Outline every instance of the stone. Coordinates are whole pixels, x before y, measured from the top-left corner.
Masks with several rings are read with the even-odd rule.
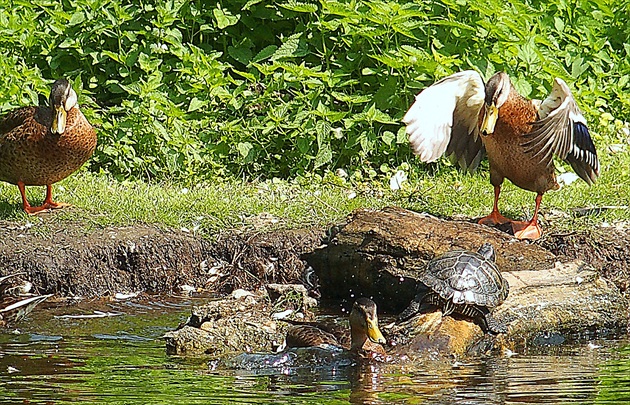
[[[496,251],[498,266],[510,284],[510,292],[506,300],[493,313],[498,320],[508,324],[508,334],[499,335],[496,346],[515,349],[532,341],[542,334],[554,333],[573,334],[607,328],[622,328],[626,326],[628,302],[615,285],[604,278],[591,266],[580,260],[560,262],[558,257],[534,243],[519,240],[495,229],[464,221],[448,221],[398,208],[387,208],[380,210],[361,209],[354,212],[327,245],[304,256],[320,280],[322,298],[347,299],[352,296],[365,296],[373,298],[381,310],[397,314],[407,306],[416,293],[417,284],[414,275],[423,270],[429,259],[453,249],[465,249],[475,251],[485,242],[492,243]],[[438,321],[423,314],[390,329],[390,338],[409,349],[431,352],[435,350],[459,355],[486,350],[487,344],[479,344],[487,339],[478,326],[468,319],[447,317]]]

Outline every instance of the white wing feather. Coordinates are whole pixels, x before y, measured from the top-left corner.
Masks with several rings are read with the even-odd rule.
[[[401,121],[407,125],[406,129],[413,152],[424,162],[432,162],[438,159],[446,151],[452,136],[452,129],[454,121],[460,121],[463,126],[469,130],[467,136],[477,133],[476,129],[479,115],[485,99],[485,92],[483,80],[477,72],[469,70],[457,73],[447,77],[426,88],[416,96],[415,101]]]

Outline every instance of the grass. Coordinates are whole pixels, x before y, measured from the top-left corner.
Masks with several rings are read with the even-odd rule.
[[[173,183],[152,184],[138,181],[119,182],[107,176],[81,171],[54,185],[54,199],[74,204],[75,208],[37,217],[31,217],[22,212],[17,187],[4,183],[0,183],[0,219],[24,223],[77,221],[85,223],[86,229],[142,223],[157,224],[186,230],[208,236],[220,230],[245,227],[261,229],[325,226],[342,221],[347,214],[360,207],[377,208],[394,205],[443,217],[480,217],[490,212],[493,196],[486,166],[474,174],[463,173],[444,160],[427,167],[410,157],[410,163],[404,163],[400,168],[408,173],[409,178],[400,190],[391,190],[388,184],[394,170],[356,172],[344,177],[329,173],[324,176],[310,175],[292,180],[275,180],[253,182],[222,180],[189,188]],[[545,195],[541,209],[546,230],[564,232],[620,221],[630,221],[630,210],[621,208],[581,215],[574,212],[575,208],[593,208],[605,206],[629,206],[630,154],[627,148],[614,154],[606,145],[599,148],[601,175],[595,185],[590,187],[580,180]],[[520,189],[505,181],[499,206],[503,213],[515,219],[531,218],[534,207],[534,194]],[[26,190],[33,205],[39,203],[43,197],[44,187],[31,187]]]

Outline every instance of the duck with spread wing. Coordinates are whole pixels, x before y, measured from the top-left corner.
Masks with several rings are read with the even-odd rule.
[[[584,118],[567,84],[560,78],[555,78],[550,95],[543,101],[526,99],[515,90],[508,75],[503,72],[496,73],[485,83],[476,71],[463,71],[447,77],[426,88],[416,96],[415,101],[403,119],[412,149],[425,162],[433,162],[444,154],[457,161],[464,170],[475,171],[484,155],[488,157],[491,183],[494,187],[494,203],[492,213],[478,221],[482,224],[491,225],[510,223],[516,238],[535,239],[541,237],[542,231],[538,223],[538,214],[543,194],[548,191],[558,189],[553,159],[554,155],[570,164],[577,175],[590,185],[595,181],[599,174],[599,164],[596,151]],[[537,193],[534,215],[530,221],[513,221],[500,214],[498,204],[501,187],[505,177],[520,188]]]

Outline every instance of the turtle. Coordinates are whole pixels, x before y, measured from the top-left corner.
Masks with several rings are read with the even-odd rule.
[[[444,316],[455,313],[470,317],[478,323],[484,331],[493,334],[503,333],[507,332],[507,326],[492,317],[491,311],[503,302],[509,294],[509,284],[501,274],[495,262],[495,250],[491,243],[485,243],[475,252],[464,250],[455,250],[449,251],[429,261],[425,270],[418,274],[418,280],[423,284],[418,286],[416,295],[410,304],[398,317],[399,321],[407,320],[419,312],[423,304],[429,304],[440,308]]]

